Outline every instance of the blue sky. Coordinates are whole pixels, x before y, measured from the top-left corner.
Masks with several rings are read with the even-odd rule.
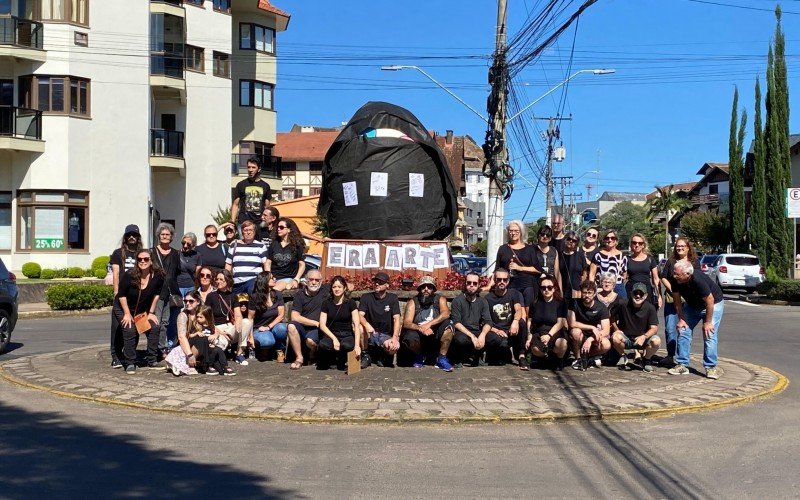
[[[654,185],[696,179],[695,173],[705,161],[728,161],[728,133],[734,84],[740,89],[740,105],[748,111],[748,145],[752,135],[754,81],[760,75],[764,94],[767,49],[774,32],[773,0],[746,0],[600,0],[581,16],[577,32],[570,28],[555,45],[514,79],[522,103],[533,101],[568,75],[573,36],[572,70],[614,67],[616,74],[603,76],[583,74],[570,81],[563,108],[565,115],[572,115],[572,121],[561,123],[561,138],[567,150],[567,160],[556,165],[555,174],[581,177],[572,189],[587,198],[586,183],[599,184],[600,190],[650,192]],[[494,43],[496,3],[492,1],[333,2],[321,0],[275,0],[274,4],[292,14],[288,30],[278,35],[278,81],[275,100],[279,131],[287,131],[293,123],[331,127],[347,121],[366,101],[383,100],[408,108],[429,129],[468,134],[482,145],[486,127],[475,115],[416,71],[381,72],[380,65],[402,64],[419,66],[485,115],[488,87],[487,72]],[[513,197],[506,205],[506,219],[521,218],[535,193],[526,221],[544,214],[544,192],[536,166],[527,164],[524,158],[511,162],[520,172]],[[800,32],[800,0],[783,1],[791,109],[798,109],[798,96],[791,93],[798,75],[798,41],[791,34]],[[556,114],[562,94],[557,90],[523,116],[537,149],[543,148],[536,127],[542,130],[546,122],[531,119]],[[545,0],[509,0],[509,37],[513,37],[527,21],[529,12],[538,12]],[[798,119],[791,119],[792,132],[800,130]],[[544,162],[544,152],[538,150],[536,164]],[[511,159],[526,153],[512,149]],[[749,7],[737,8],[712,3]]]

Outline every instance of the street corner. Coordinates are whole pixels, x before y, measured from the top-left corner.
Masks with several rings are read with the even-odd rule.
[[[651,418],[712,409],[751,402],[782,392],[788,384],[786,377],[766,367],[730,359],[720,360],[724,375],[718,380],[707,379],[699,370],[684,376],[671,376],[661,367],[652,373],[620,371],[612,367],[594,368],[584,371],[553,372],[542,370],[521,371],[515,366],[464,368],[449,374],[433,368],[371,368],[350,376],[336,370],[321,371],[309,366],[294,372],[287,364],[251,362],[248,366],[237,366],[237,377],[197,375],[176,377],[164,370],[139,370],[135,376],[108,367],[106,350],[99,345],[56,353],[31,356],[8,361],[0,365],[0,376],[7,382],[77,400],[182,415],[222,418],[239,418],[324,424],[331,423],[368,424],[545,422],[562,421]]]

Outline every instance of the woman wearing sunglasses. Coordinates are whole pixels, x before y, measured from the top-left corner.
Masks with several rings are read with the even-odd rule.
[[[589,275],[589,279],[594,282],[599,288],[600,282],[600,274],[610,272],[616,276],[615,292],[627,299],[627,296],[624,285],[624,280],[627,272],[628,260],[626,256],[617,248],[618,242],[618,234],[614,229],[607,230],[603,238],[603,247],[595,254],[590,266]]]
[[[193,232],[188,232],[182,238],[179,259],[180,264],[178,268],[179,272],[177,278],[177,284],[183,297],[195,288],[194,278],[203,263],[202,258],[196,250],[197,237]]]
[[[220,270],[214,270],[210,267],[202,265],[195,276],[194,284],[195,282],[195,289],[199,292],[200,296],[201,304],[205,304],[210,293],[216,291],[214,284],[214,274]]]
[[[554,355],[551,365],[555,371],[562,371],[565,356],[568,349],[568,342],[566,338],[567,318],[568,310],[567,305],[561,294],[556,281],[552,276],[548,275],[540,280],[539,300],[530,306],[529,311],[530,323],[525,348],[530,351],[536,360],[545,360],[550,352]],[[520,365],[520,369],[526,370],[527,366]]]
[[[163,274],[154,264],[150,250],[140,250],[136,255],[136,267],[122,275],[120,279],[119,288],[112,311],[122,327],[124,366],[126,374],[136,374],[136,352],[139,336],[134,318],[140,314],[145,313],[150,326],[149,330],[144,333],[147,339],[146,363],[148,368],[162,368],[166,365],[158,363],[159,322],[155,312],[164,281]]]
[[[575,231],[568,231],[564,238],[564,249],[561,255],[562,259],[562,282],[564,286],[563,296],[567,300],[580,297],[579,287],[581,282],[585,279],[588,273],[588,265],[583,249],[577,249],[580,241]]]
[[[555,278],[560,289],[562,289],[561,275],[559,257],[558,251],[555,246],[550,245],[552,239],[553,231],[550,226],[546,225],[539,229],[537,233],[537,244],[533,247],[536,258],[536,262],[542,271],[542,276],[549,275]]]
[[[305,270],[305,263],[303,259],[305,248],[305,243],[295,222],[287,217],[279,217],[276,227],[277,236],[271,243],[268,251],[267,266],[275,280],[275,291],[279,292],[297,288]]]
[[[648,254],[648,241],[642,233],[636,233],[631,236],[630,245],[630,253],[628,257],[628,279],[626,285],[626,292],[629,297],[635,283],[643,283],[647,289],[647,298],[658,308],[662,308],[662,301],[660,279],[658,273],[658,262]]]
[[[235,353],[237,363],[243,366],[249,365],[244,354],[244,349],[247,345],[247,341],[251,338],[252,322],[248,319],[242,317],[241,310],[238,306],[237,294],[233,292],[233,278],[230,272],[226,270],[222,270],[215,275],[214,282],[217,290],[208,294],[205,304],[212,309],[215,331],[214,340],[217,346],[225,350],[232,346],[231,350]]]
[[[285,309],[282,291],[277,293],[272,286],[274,282],[270,272],[262,272],[257,276],[255,286],[248,305],[248,318],[253,323],[251,338],[247,342],[262,352],[275,347],[276,360],[279,364],[284,362],[287,339],[287,325],[284,321]],[[302,366],[302,352],[295,352],[295,357],[301,361],[299,366],[292,365],[293,370]],[[258,359],[263,359],[260,355]]]
[[[215,225],[207,225],[204,230],[204,243],[197,246],[195,250],[200,256],[201,261],[203,265],[208,266],[215,270],[224,269],[227,256],[227,252],[224,244],[220,242],[218,238],[221,232]]]
[[[176,319],[178,345],[172,349],[165,359],[167,367],[175,376],[186,375],[190,374],[190,369],[195,367],[201,352],[207,351],[208,342],[205,338],[193,337],[190,339],[188,335],[188,326],[193,320],[200,304],[200,294],[196,291],[190,291],[183,296],[184,307]],[[198,345],[205,342],[205,346]]]

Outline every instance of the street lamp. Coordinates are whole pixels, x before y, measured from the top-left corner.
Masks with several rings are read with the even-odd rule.
[[[488,123],[487,119],[480,113],[446,87],[439,82],[418,66],[410,65],[390,65],[386,66],[381,66],[381,70],[386,71],[399,71],[405,69],[414,69],[418,71],[428,78],[431,81],[454,98],[480,118],[484,123]]]
[[[582,73],[591,73],[595,75],[603,75],[615,73],[616,69],[585,69],[583,70],[578,70],[567,78],[527,105],[511,117],[506,120],[506,123],[509,123],[519,116],[534,105],[553,92],[564,85],[572,79]]]

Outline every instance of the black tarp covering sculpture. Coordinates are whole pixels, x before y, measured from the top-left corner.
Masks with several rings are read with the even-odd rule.
[[[457,219],[456,191],[445,157],[433,138],[417,118],[404,108],[386,102],[369,102],[357,111],[330,147],[324,159],[322,188],[317,214],[326,219],[331,238],[340,239],[445,239],[450,235]]]

